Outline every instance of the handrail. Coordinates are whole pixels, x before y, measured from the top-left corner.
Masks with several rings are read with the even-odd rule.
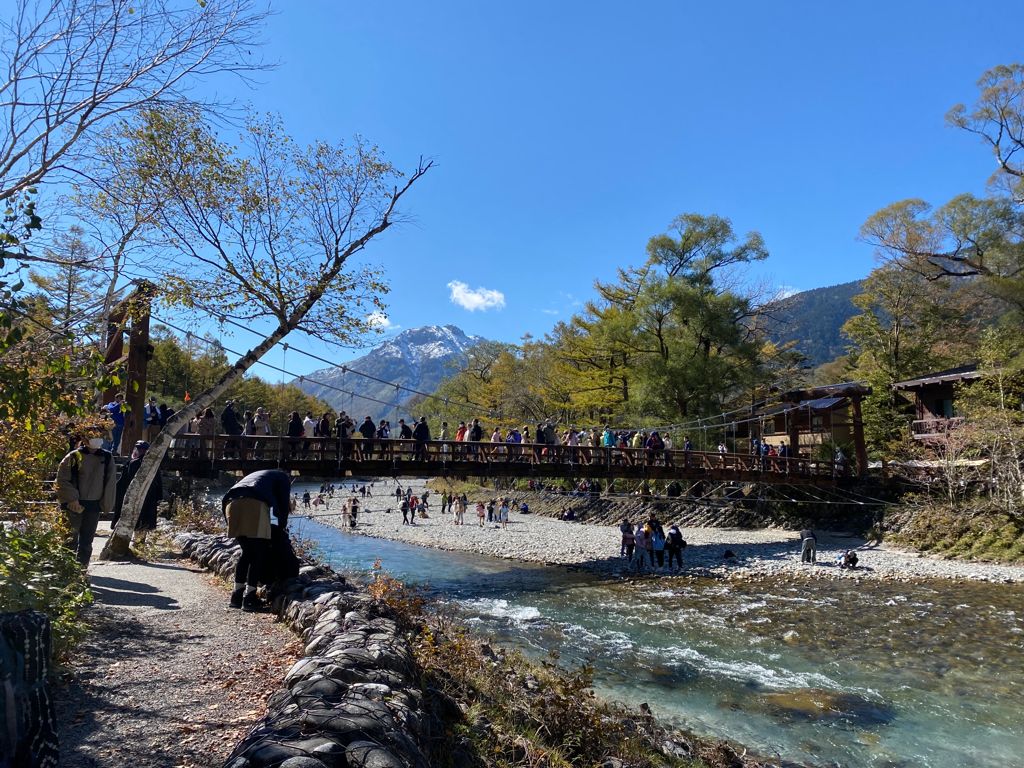
[[[335,437],[295,437],[275,435],[222,435],[208,436],[186,433],[175,438],[167,455],[173,459],[196,459],[213,463],[220,459],[284,463],[294,461],[334,462],[347,465],[368,461],[415,462],[432,462],[488,465],[513,464],[624,467],[654,467],[689,470],[746,472],[804,476],[837,477],[845,473],[845,463],[800,457],[625,447],[549,445],[536,443],[507,443],[445,440],[420,441],[400,438],[342,439]]]

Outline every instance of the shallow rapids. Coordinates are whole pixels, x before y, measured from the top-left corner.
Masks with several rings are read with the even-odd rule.
[[[876,768],[887,766],[1003,766],[1024,764],[1024,738],[1019,704],[1024,685],[1024,586],[950,582],[903,583],[874,580],[780,580],[737,583],[683,578],[633,581],[464,553],[446,552],[348,534],[310,520],[294,520],[293,533],[318,541],[326,560],[341,570],[366,572],[378,557],[391,574],[426,586],[438,596],[456,602],[470,625],[501,643],[540,658],[557,649],[563,664],[592,663],[599,694],[633,704],[648,702],[656,715],[699,734],[735,740],[767,756],[819,765]]]

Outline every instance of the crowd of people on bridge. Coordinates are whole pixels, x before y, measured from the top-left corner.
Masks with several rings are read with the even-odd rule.
[[[321,414],[290,412],[282,436],[274,437],[270,414],[262,407],[238,415],[233,402],[228,400],[219,416],[208,407],[177,435],[176,448],[185,448],[191,458],[256,460],[273,459],[350,462],[377,461],[451,462],[592,465],[627,467],[661,467],[677,469],[736,469],[787,474],[809,471],[807,460],[795,456],[785,441],[750,437],[749,451],[732,452],[722,440],[715,450],[696,451],[691,439],[684,435],[676,442],[667,430],[599,428],[558,427],[551,419],[522,428],[486,427],[476,418],[453,426],[443,420],[437,432],[432,432],[425,416],[395,423],[366,416],[360,422],[346,412]],[[846,472],[845,456],[837,448],[832,471],[839,474]]]

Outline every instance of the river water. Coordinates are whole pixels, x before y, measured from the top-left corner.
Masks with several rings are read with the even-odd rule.
[[[506,647],[517,647],[537,658],[557,649],[564,664],[592,663],[597,693],[632,705],[648,702],[657,716],[700,735],[732,739],[765,756],[817,765],[874,768],[905,766],[955,767],[1024,766],[1024,586],[942,582],[907,584],[869,580],[769,581],[745,584],[696,579],[630,581],[471,554],[447,552],[349,534],[311,520],[293,520],[292,533],[317,540],[327,561],[340,570],[366,572],[378,557],[388,572],[458,604],[468,624]]]

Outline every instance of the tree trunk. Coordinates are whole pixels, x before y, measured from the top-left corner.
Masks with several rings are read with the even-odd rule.
[[[99,559],[104,560],[122,559],[129,555],[131,539],[149,488],[159,472],[162,461],[182,425],[186,424],[199,412],[213,404],[232,384],[243,376],[262,356],[287,335],[289,328],[279,327],[276,331],[238,360],[218,381],[213,387],[201,394],[187,406],[176,413],[157,435],[143,459],[138,471],[127,490],[119,522],[100,554]]]

